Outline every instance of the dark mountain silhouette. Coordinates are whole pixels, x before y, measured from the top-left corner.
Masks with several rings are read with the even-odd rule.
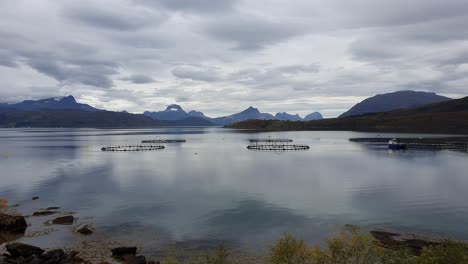
[[[251,106],[242,112],[227,116],[213,118],[206,116],[200,111],[191,111],[187,113],[181,106],[174,104],[170,105],[163,111],[152,112],[148,111],[144,112],[143,114],[152,118],[156,120],[169,121],[173,121],[182,120],[186,119],[190,117],[195,117],[199,118],[199,120],[203,119],[212,123],[216,125],[228,125],[245,120],[254,119],[266,120],[272,119],[287,120],[294,121],[303,120],[299,115],[291,115],[287,113],[278,113],[274,116],[268,113],[261,113],[258,109]],[[307,118],[317,119],[321,119],[321,114],[316,112],[312,115]],[[205,122],[201,122],[200,125],[204,125],[209,124]]]
[[[275,115],[275,119],[283,121],[306,121],[323,119],[323,118],[321,114],[322,113],[316,112],[309,114],[303,118],[301,117],[297,114],[294,115],[284,112],[282,113],[278,113]]]
[[[302,121],[303,119],[297,114],[294,115],[284,112],[282,113],[278,113],[275,115],[275,119],[285,121]]]
[[[205,116],[202,112],[196,111],[191,111],[187,113],[178,105],[173,104],[168,106],[165,111],[153,112],[144,112],[144,115],[148,116],[156,120],[169,121],[183,120],[189,118],[199,118],[197,119],[191,119],[192,121],[197,120],[203,120],[202,125],[208,124],[206,121],[216,125],[228,125],[237,122],[250,119],[274,119],[273,115],[266,113],[261,113],[257,108],[251,107],[239,113],[227,116],[213,118]]]
[[[95,111],[102,111],[86,104],[77,103],[75,99],[71,94],[69,96],[57,98],[52,98],[37,100],[26,100],[20,103],[12,104],[0,104],[0,108],[7,108],[20,110],[25,111],[32,111],[50,109],[70,109],[86,111],[94,112]]]
[[[323,119],[323,118],[322,114],[318,112],[314,112],[314,113],[309,114],[306,116],[305,116],[303,120],[306,121],[318,120]]]
[[[205,118],[203,118],[192,116],[190,116],[181,120],[165,121],[161,121],[164,125],[169,126],[213,126],[217,125],[210,121]]]
[[[191,126],[211,126],[216,125],[201,112],[195,111],[191,111],[188,113],[180,106],[176,104],[170,104],[164,111],[152,112],[147,111],[142,114],[155,120],[166,121],[172,121],[173,124]]]
[[[182,108],[182,107],[176,104],[171,104],[163,111],[155,112],[151,112],[147,111],[143,114],[157,120],[163,120],[168,121],[181,120],[189,117],[189,115]]]
[[[87,111],[71,109],[49,109],[33,111],[23,111],[15,109],[6,109],[0,109],[0,127],[65,127],[72,128],[87,127],[91,128],[120,127],[152,127],[164,125],[162,122],[154,120],[143,115],[125,113],[121,112],[101,111]]]
[[[206,119],[210,119],[209,118],[205,116],[202,112],[198,111],[195,111],[193,110],[187,113],[189,117],[197,117]]]
[[[374,113],[386,112],[399,109],[406,109],[428,104],[446,101],[452,99],[447,97],[441,96],[434,93],[411,91],[400,91],[392,93],[381,94],[368,98],[352,107],[351,109],[341,115],[340,117],[356,116],[365,114]]]
[[[457,99],[431,104],[410,109],[396,110],[388,112],[371,114],[351,117],[336,118],[301,122],[288,122],[276,120],[251,120],[237,123],[228,127],[232,128],[266,130],[323,130],[355,131],[378,132],[426,133],[468,134],[468,97]]]
[[[264,120],[274,119],[276,118],[272,115],[267,113],[261,113],[258,109],[251,106],[250,107],[243,111],[239,113],[227,116],[219,117],[209,119],[214,123],[220,125],[227,125],[231,124],[245,120],[255,119]]]
[[[101,111],[94,111],[94,112],[70,109],[49,109],[34,111],[22,111],[8,108],[0,109],[0,127],[56,127],[79,128],[83,127],[90,128],[119,128],[171,126],[212,126],[213,124],[207,120],[194,117],[190,117],[182,120],[166,121],[155,120],[147,116],[140,114],[134,114],[123,112]]]
[[[276,117],[268,113],[262,113],[256,108],[250,107],[243,111],[232,115],[213,118],[205,116],[202,112],[196,111],[187,112],[180,106],[176,104],[169,105],[164,111],[152,112],[147,111],[142,115],[136,115],[123,111],[119,113],[97,109],[89,105],[76,102],[75,98],[71,95],[66,97],[37,100],[27,100],[20,103],[12,104],[0,104],[0,113],[3,117],[0,121],[0,126],[6,127],[31,126],[37,127],[41,126],[48,127],[113,127],[157,126],[161,125],[174,126],[198,126],[227,125],[246,120],[254,119],[267,120],[278,118],[284,120],[303,120],[299,115],[291,115],[287,113],[278,113]],[[106,112],[98,114],[87,114],[81,112]],[[115,118],[115,120],[109,120],[106,118]],[[104,118],[103,120],[99,121],[100,118]]]

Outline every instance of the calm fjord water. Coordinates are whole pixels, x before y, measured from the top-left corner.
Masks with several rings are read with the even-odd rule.
[[[27,214],[46,206],[60,206],[64,210],[75,211],[80,223],[94,223],[102,233],[112,233],[136,240],[157,241],[161,244],[177,241],[223,240],[242,245],[264,248],[285,232],[291,232],[310,242],[318,243],[345,224],[372,227],[382,227],[443,235],[468,240],[468,153],[444,152],[411,152],[389,153],[385,148],[370,148],[347,140],[351,137],[372,137],[375,133],[335,132],[286,132],[253,134],[219,128],[162,128],[135,130],[56,129],[0,129],[0,197],[21,205],[18,210]],[[248,139],[267,136],[292,138],[296,142],[310,145],[312,149],[305,151],[279,153],[248,151]],[[102,146],[136,144],[142,140],[156,137],[187,139],[185,144],[166,144],[166,149],[161,151],[122,153],[100,152]],[[30,201],[32,196],[41,196],[38,201]]]

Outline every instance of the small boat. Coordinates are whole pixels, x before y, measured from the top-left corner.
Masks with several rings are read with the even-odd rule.
[[[391,150],[405,150],[407,146],[405,143],[401,143],[395,138],[393,139],[391,139],[388,144],[388,148]]]

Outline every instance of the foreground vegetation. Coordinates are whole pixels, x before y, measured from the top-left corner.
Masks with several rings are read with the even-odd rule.
[[[464,243],[451,241],[445,241],[437,245],[424,248],[420,256],[415,256],[409,248],[385,248],[375,242],[371,236],[355,233],[351,234],[342,234],[327,241],[327,248],[323,249],[306,245],[302,240],[299,240],[290,235],[286,235],[279,240],[272,248],[267,263],[278,264],[401,264],[449,264],[468,263],[468,245]]]
[[[269,256],[266,257],[265,263],[272,264],[461,264],[468,263],[468,244],[449,240],[443,241],[439,244],[423,248],[421,255],[415,255],[411,249],[405,248],[385,248],[379,244],[370,236],[361,234],[357,232],[341,234],[327,241],[327,246],[323,249],[319,247],[306,244],[303,240],[298,239],[291,235],[287,234],[280,239],[271,247]],[[230,260],[228,252],[225,247],[221,246],[216,252],[206,257],[206,264],[226,264],[239,263]],[[174,260],[161,261],[161,264],[177,264],[178,262]]]

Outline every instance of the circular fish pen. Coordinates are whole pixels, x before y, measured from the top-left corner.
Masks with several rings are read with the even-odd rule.
[[[250,139],[251,144],[247,146],[248,151],[249,150],[264,151],[296,151],[307,150],[311,148],[307,145],[301,144],[292,144],[290,143],[294,141],[292,139],[282,138],[267,138],[263,139]]]
[[[149,144],[154,143],[152,144],[157,143],[161,144],[168,143],[183,143],[187,141],[184,139],[157,139],[153,140],[151,139],[149,140],[143,140],[140,142],[146,144],[151,143]]]
[[[299,144],[253,144],[246,147],[250,150],[265,151],[296,151],[307,150],[311,148],[307,145]]]
[[[146,151],[150,151],[161,150],[165,148],[165,146],[159,145],[130,145],[128,146],[115,146],[105,147],[101,148],[101,151],[110,152],[131,152]]]
[[[268,139],[250,139],[249,141],[252,143],[289,143],[294,141],[291,139],[282,138],[278,139],[266,138]]]

